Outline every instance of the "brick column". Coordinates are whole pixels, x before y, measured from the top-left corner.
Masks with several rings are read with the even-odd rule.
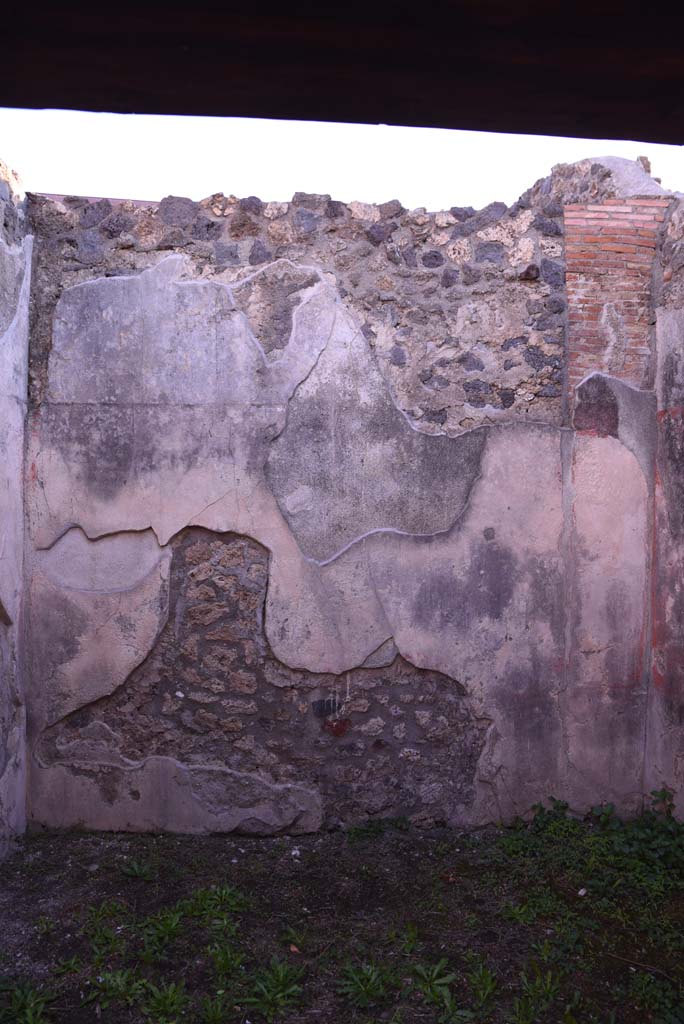
[[[657,233],[671,199],[667,198],[606,199],[601,203],[569,204],[564,207],[568,309],[568,385],[570,401],[575,387],[589,372],[600,371],[619,378],[638,388],[652,387],[651,286]]]

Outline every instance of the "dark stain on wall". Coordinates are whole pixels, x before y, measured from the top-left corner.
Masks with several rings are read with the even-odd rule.
[[[474,549],[472,559],[468,566],[458,572],[446,571],[431,574],[419,588],[413,611],[416,624],[424,628],[437,631],[445,629],[467,632],[473,623],[484,618],[500,619],[513,594],[518,576],[518,560],[512,551],[493,540],[480,542]]]

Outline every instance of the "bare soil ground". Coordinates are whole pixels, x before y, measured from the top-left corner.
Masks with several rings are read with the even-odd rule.
[[[40,833],[27,837],[0,869],[0,1020],[20,1024],[107,1022],[242,1024],[259,1022],[437,1024],[473,1021],[482,1024],[631,1024],[684,1022],[684,844],[681,826],[662,814],[624,827],[610,812],[588,824],[574,821],[559,807],[538,813],[531,824],[466,834],[447,829],[417,830],[400,821],[375,822],[344,832],[270,839],[218,836]]]

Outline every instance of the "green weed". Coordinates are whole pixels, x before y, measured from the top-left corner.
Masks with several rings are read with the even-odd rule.
[[[444,1005],[445,996],[453,982],[457,980],[457,975],[448,969],[446,958],[442,958],[437,963],[429,965],[418,964],[414,966],[413,973],[417,990],[421,992],[424,999],[431,1004],[440,1006]]]
[[[256,973],[252,987],[248,996],[242,999],[242,1003],[262,1014],[270,1023],[281,1012],[297,1003],[302,993],[302,987],[299,983],[303,973],[302,969],[294,967],[274,957],[267,968],[262,969]]]
[[[378,965],[373,962],[367,962],[360,965],[348,964],[343,968],[343,976],[338,988],[339,993],[353,1005],[359,1008],[366,1008],[383,1000],[387,994],[387,981],[386,972]]]
[[[4,1024],[49,1024],[50,1018],[48,1011],[48,1004],[54,1000],[54,994],[35,988],[29,984],[20,983],[16,984],[0,982],[0,1021]]]
[[[153,873],[152,868],[149,863],[132,860],[125,863],[121,866],[121,873],[128,877],[146,881],[152,881],[153,877]]]
[[[496,977],[485,964],[478,964],[469,971],[467,975],[467,979],[473,994],[475,1005],[477,1009],[483,1009],[490,1004],[498,987],[498,983]]]
[[[220,982],[222,983],[235,975],[242,969],[244,961],[244,955],[229,945],[222,945],[216,944],[209,947],[207,951],[213,962],[215,971]]]
[[[142,1006],[143,1012],[157,1024],[175,1024],[187,1006],[188,1000],[185,990],[184,982],[161,983],[158,987],[148,982],[147,987],[146,998]]]
[[[145,981],[136,976],[135,972],[129,968],[120,970],[105,972],[91,981],[91,990],[85,1001],[86,1003],[95,1002],[103,1009],[107,1009],[112,1003],[121,1003],[127,1006],[131,1006],[142,999],[146,991],[146,985]]]
[[[225,1024],[228,1013],[232,1010],[233,1004],[224,991],[219,990],[214,997],[204,997],[200,1004],[200,1009],[203,1024]]]

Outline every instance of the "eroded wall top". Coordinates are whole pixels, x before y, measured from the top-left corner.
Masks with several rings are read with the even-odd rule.
[[[565,353],[565,312],[562,202],[601,200],[635,189],[649,193],[662,190],[636,163],[611,159],[558,166],[509,208],[496,202],[479,211],[458,206],[438,213],[404,209],[397,200],[382,204],[342,203],[325,196],[297,193],[289,203],[216,194],[200,202],[170,196],[158,203],[32,196],[31,219],[39,239],[34,297],[31,390],[34,403],[44,398],[54,307],[63,289],[93,277],[139,273],[171,250],[188,255],[196,277],[233,282],[280,258],[307,263],[330,275],[373,349],[396,402],[421,431],[457,433],[480,424],[527,418],[553,423],[561,422]],[[260,326],[260,341],[270,353],[284,348],[300,284],[282,280],[278,295],[255,284],[242,290],[245,312]],[[282,298],[284,311],[275,320],[272,313]]]

